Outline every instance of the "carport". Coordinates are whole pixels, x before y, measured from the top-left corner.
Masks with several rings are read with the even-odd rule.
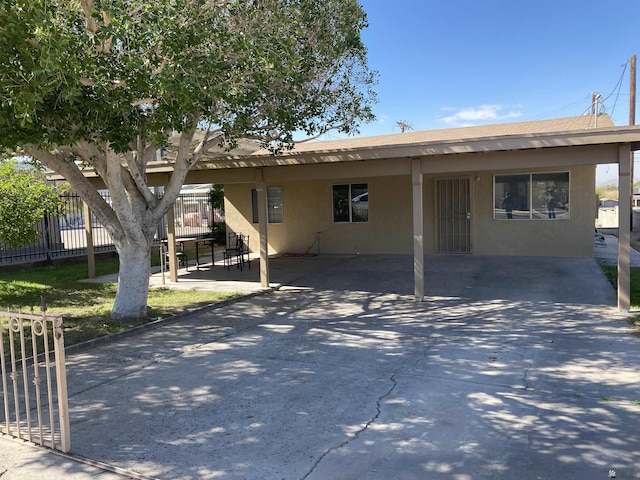
[[[330,253],[396,253],[413,255],[413,294],[415,301],[422,302],[425,296],[425,255],[436,253],[462,253],[476,255],[537,256],[566,256],[593,257],[593,231],[595,216],[595,167],[599,164],[617,164],[621,198],[631,198],[631,175],[633,152],[640,149],[640,126],[615,127],[606,115],[551,120],[422,132],[300,144],[294,150],[275,156],[257,149],[252,151],[245,144],[241,153],[211,153],[192,167],[185,184],[217,183],[225,185],[227,224],[231,231],[249,234],[251,251],[260,253],[260,282],[265,288],[270,282],[270,255],[286,253],[308,253],[293,239],[314,236],[319,246],[321,229],[316,222],[327,215],[300,211],[290,214],[282,225],[272,226],[267,214],[270,207],[268,191],[273,185],[292,186],[351,182],[366,176],[369,182],[383,184],[394,180],[397,190],[386,195],[402,195],[406,200],[400,208],[384,215],[380,212],[374,221],[359,229],[368,228],[374,232],[358,236],[340,233],[322,237],[322,247]],[[495,196],[496,174],[507,172],[552,172],[567,170],[572,175],[572,221],[549,222],[540,235],[531,234],[533,222],[513,237],[495,232],[505,231],[507,223],[497,220],[493,211],[486,208]],[[473,248],[456,252],[442,251],[433,245],[438,231],[431,205],[440,179],[462,179],[470,191],[485,195],[476,211],[468,210],[459,216],[471,236]],[[621,202],[619,210],[618,309],[628,311],[630,303],[630,273],[629,254],[631,202]],[[172,172],[170,156],[148,166],[149,183],[165,185]],[[381,229],[395,224],[398,210],[407,218],[388,245],[377,245]],[[541,251],[539,245],[551,238],[557,239],[554,252]],[[307,196],[314,205],[323,205],[326,201],[304,191],[300,200]],[[178,281],[177,270],[171,270],[172,281]],[[284,207],[290,212],[297,200]],[[349,251],[336,251],[344,243]],[[169,212],[169,235],[171,240],[171,212]],[[251,209],[255,209],[253,222],[251,218]],[[494,242],[497,234],[502,242]]]
[[[322,230],[311,221],[296,221],[306,215],[313,218],[322,216],[305,212],[288,213],[287,221],[276,229],[267,219],[268,189],[274,185],[312,185],[316,182],[350,182],[365,176],[372,180],[401,179],[411,192],[406,206],[412,218],[397,233],[399,247],[391,246],[361,245],[348,252],[334,251],[330,253],[355,253],[356,248],[364,248],[360,253],[412,253],[414,297],[419,303],[425,297],[425,255],[435,253],[432,246],[433,214],[426,206],[437,193],[433,179],[466,178],[472,190],[483,190],[490,195],[496,172],[568,170],[572,172],[574,218],[569,222],[553,224],[555,231],[543,235],[562,235],[552,256],[572,256],[593,257],[593,241],[591,237],[595,216],[595,193],[578,198],[577,192],[595,192],[595,166],[599,164],[619,164],[620,198],[631,198],[631,166],[633,151],[640,149],[640,126],[615,127],[606,115],[552,120],[423,132],[300,144],[293,151],[274,156],[262,151],[236,156],[232,154],[208,158],[194,166],[187,178],[188,183],[224,183],[227,203],[227,225],[234,231],[249,232],[254,240],[252,250],[260,253],[261,285],[269,285],[269,255],[297,248],[291,239]],[[476,250],[463,253],[518,256],[543,255],[537,247],[545,238],[533,235],[513,237],[513,244],[532,237],[524,249],[507,248],[496,253],[491,250],[492,235],[507,223],[498,221],[484,210],[484,202],[477,212],[467,211],[466,219],[476,223],[471,227]],[[629,307],[629,260],[630,202],[621,202],[619,212],[620,239],[618,260],[619,274],[618,307],[625,312]],[[251,205],[245,202],[255,190],[257,220],[251,221]],[[348,235],[336,235],[334,243],[349,243]],[[394,213],[381,221],[394,226]],[[332,248],[325,235],[322,239],[324,249]],[[324,200],[314,197],[314,203],[321,204]],[[158,166],[158,173],[169,168]]]

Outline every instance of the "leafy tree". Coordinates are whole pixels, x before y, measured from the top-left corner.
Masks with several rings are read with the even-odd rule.
[[[46,179],[42,173],[32,168],[21,165],[14,160],[0,160],[0,240],[5,246],[18,247],[32,243],[41,235],[36,227],[37,223],[43,220],[45,215],[55,212],[60,203],[58,193],[54,187],[46,183]]]
[[[371,120],[376,76],[366,65],[366,51],[360,36],[367,19],[358,0],[24,0],[14,0],[0,5],[0,129],[0,147],[21,150],[63,176],[93,211],[113,238],[120,259],[119,286],[112,312],[114,318],[146,316],[150,247],[156,225],[175,201],[189,169],[212,148],[233,148],[235,139],[255,139],[275,151],[292,146],[296,131],[311,138],[332,129],[348,133],[356,132],[358,123]],[[161,198],[156,198],[147,183],[146,170],[161,149],[168,148],[170,136],[176,143],[173,170]],[[106,203],[82,172],[87,165],[93,168],[111,193],[111,203]]]
[[[220,184],[213,184],[209,193],[209,198],[212,208],[224,215],[224,186]],[[216,243],[220,245],[226,245],[226,224],[224,221],[220,222],[216,222],[214,214],[211,229],[211,234]]]
[[[224,186],[219,184],[213,184],[209,193],[210,202],[213,208],[220,210],[224,215]]]
[[[607,199],[618,200],[619,193],[617,185],[607,185],[603,186],[596,187],[596,193],[600,199]]]

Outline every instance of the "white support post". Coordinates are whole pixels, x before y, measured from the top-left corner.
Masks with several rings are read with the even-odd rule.
[[[413,238],[414,260],[414,286],[415,300],[419,302],[423,301],[425,292],[424,269],[424,231],[423,208],[423,177],[420,158],[412,160],[412,179],[413,201]]]
[[[629,312],[630,306],[630,239],[631,217],[631,207],[629,199],[631,198],[631,154],[629,145],[620,146],[619,153],[619,212],[618,220],[619,224],[618,247],[618,309],[625,312]]]

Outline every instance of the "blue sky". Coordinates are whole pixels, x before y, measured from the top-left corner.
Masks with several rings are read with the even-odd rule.
[[[377,121],[361,126],[361,135],[366,136],[401,132],[396,122],[405,120],[416,130],[546,119],[584,114],[590,107],[591,92],[599,92],[604,100],[604,106],[617,125],[627,125],[629,118],[629,68],[623,66],[633,54],[640,54],[640,0],[360,0],[371,24],[362,34],[368,48],[370,67],[379,71],[378,103],[375,107]]]

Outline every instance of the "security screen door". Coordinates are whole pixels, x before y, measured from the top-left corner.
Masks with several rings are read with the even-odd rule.
[[[470,231],[471,217],[470,178],[455,178],[453,179],[436,179],[436,244],[438,253],[471,253]]]

